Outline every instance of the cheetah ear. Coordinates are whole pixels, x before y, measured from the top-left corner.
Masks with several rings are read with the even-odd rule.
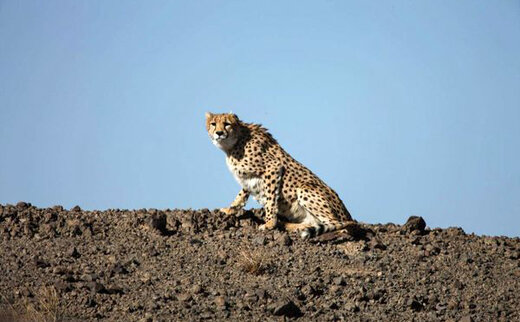
[[[206,119],[208,119],[212,117],[214,115],[212,113],[208,112],[206,112],[205,115]]]
[[[231,111],[230,111],[229,115],[236,121],[234,122],[238,122],[239,120],[238,116]]]

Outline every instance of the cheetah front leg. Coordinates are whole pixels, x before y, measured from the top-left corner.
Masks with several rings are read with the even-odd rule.
[[[245,207],[246,204],[249,197],[250,193],[244,189],[241,189],[235,199],[232,203],[230,207],[225,208],[221,208],[220,211],[226,214],[234,214],[238,213],[238,211]]]
[[[279,166],[279,167],[272,171],[268,171],[264,179],[265,181],[267,201],[264,207],[266,216],[266,223],[259,226],[259,230],[269,230],[274,229],[277,225],[277,217],[279,210],[279,202],[282,184],[283,176],[285,172],[285,168],[283,166]]]

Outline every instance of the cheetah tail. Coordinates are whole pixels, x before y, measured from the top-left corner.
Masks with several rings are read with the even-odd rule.
[[[358,223],[354,221],[347,221],[349,222],[329,223],[321,223],[315,226],[307,227],[301,231],[301,237],[304,239],[315,237],[327,232],[338,231],[336,230],[346,229],[350,232],[358,229],[359,227]]]

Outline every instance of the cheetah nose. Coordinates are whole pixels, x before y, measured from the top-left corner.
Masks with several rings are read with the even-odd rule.
[[[217,131],[215,133],[219,136],[221,136],[225,133],[222,131]]]

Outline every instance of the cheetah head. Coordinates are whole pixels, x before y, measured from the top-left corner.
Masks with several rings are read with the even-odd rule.
[[[240,122],[238,118],[235,114],[230,113],[220,114],[214,114],[207,112],[206,115],[206,127],[209,136],[214,144],[221,149],[225,151],[230,150],[238,140]]]

